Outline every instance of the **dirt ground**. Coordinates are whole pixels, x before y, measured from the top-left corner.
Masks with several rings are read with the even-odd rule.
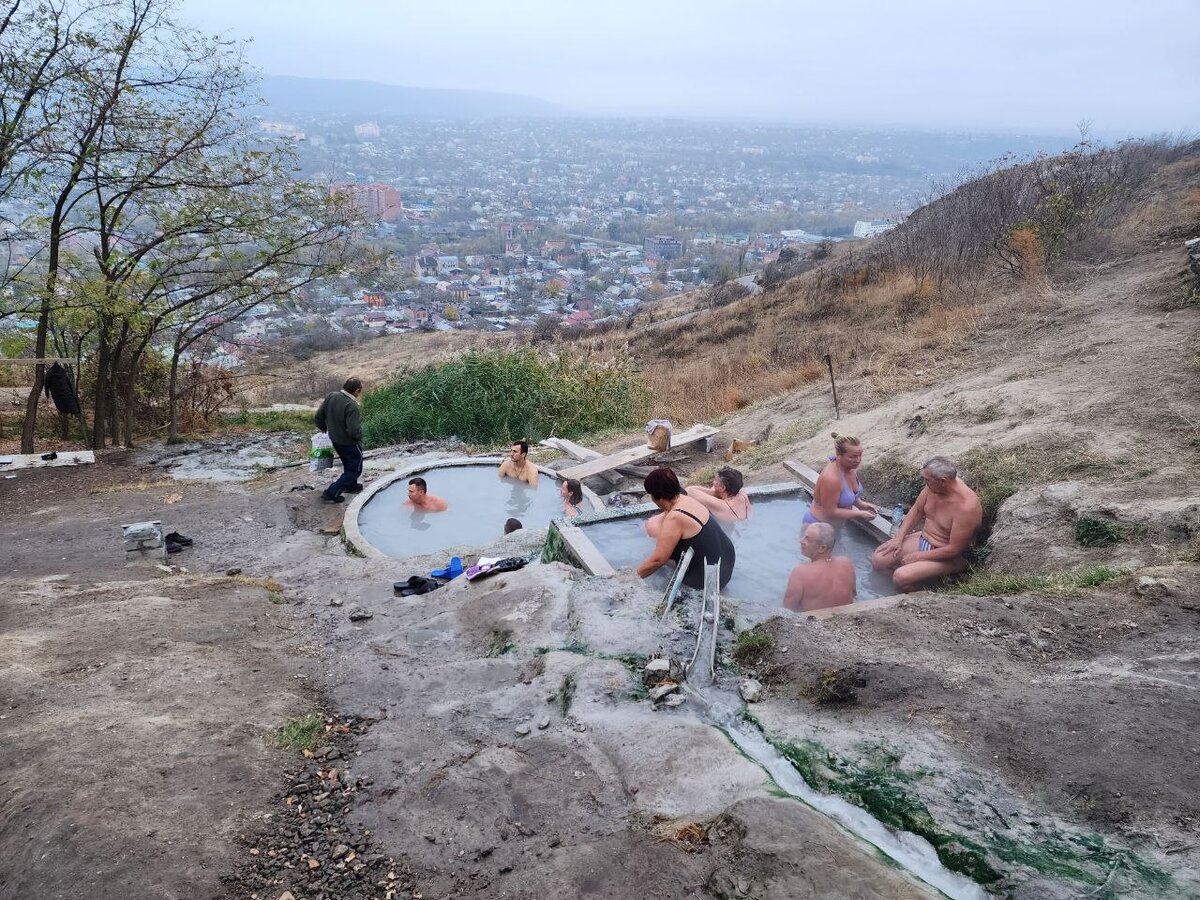
[[[248,485],[165,482],[160,468],[135,465],[124,453],[108,453],[95,466],[31,471],[1,484],[0,537],[5,548],[0,661],[0,855],[0,895],[18,897],[272,897],[383,897],[390,888],[432,897],[658,896],[924,897],[929,889],[880,861],[870,848],[802,805],[772,794],[767,777],[690,706],[662,713],[636,697],[637,678],[616,656],[650,653],[673,638],[647,627],[656,599],[627,578],[597,585],[556,563],[475,584],[454,584],[416,602],[392,597],[391,581],[432,562],[363,561],[314,529],[326,513],[312,491],[292,492],[309,477],[297,469]],[[265,742],[286,721],[323,707],[358,724],[341,743],[343,764],[307,761]],[[197,545],[169,559],[171,572],[123,560],[118,524],[153,517],[194,538]],[[353,882],[345,865],[345,847],[355,847],[366,874]],[[509,537],[509,553],[539,535]],[[374,618],[350,621],[355,606]]]

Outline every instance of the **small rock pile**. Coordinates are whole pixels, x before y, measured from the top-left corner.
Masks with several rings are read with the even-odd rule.
[[[231,895],[259,900],[386,900],[410,896],[414,886],[413,874],[376,849],[369,832],[347,821],[349,811],[368,780],[354,777],[348,766],[356,736],[365,733],[372,721],[351,716],[337,721],[332,732],[338,740],[313,752],[301,771],[288,776],[288,786],[277,796],[273,811],[265,816],[258,832],[241,835],[244,853],[234,872],[221,878]]]
[[[648,660],[643,669],[642,678],[655,709],[676,707],[685,703],[686,697],[680,691],[683,674],[682,667],[677,660],[667,657],[659,657]]]
[[[1188,256],[1189,266],[1194,282],[1194,290],[1200,291],[1200,237],[1188,239],[1185,243],[1185,248]]]

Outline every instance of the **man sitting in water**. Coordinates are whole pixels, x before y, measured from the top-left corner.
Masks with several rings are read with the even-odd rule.
[[[982,519],[981,503],[976,493],[957,478],[957,465],[943,457],[933,457],[922,468],[922,478],[925,486],[894,537],[879,546],[873,555],[872,563],[876,570],[891,573],[895,588],[901,592],[908,592],[935,578],[960,572],[969,564],[964,555],[971,546]]]
[[[807,564],[797,565],[790,574],[785,591],[784,607],[795,612],[804,612],[850,604],[856,597],[856,576],[849,558],[831,556],[838,532],[827,523],[817,522],[805,526],[800,543],[801,553],[811,561]]]
[[[447,501],[439,497],[427,493],[427,482],[422,477],[414,477],[408,481],[408,499],[404,505],[420,511],[431,512],[445,511],[448,507]]]
[[[743,476],[739,471],[729,466],[725,466],[718,470],[710,487],[698,486],[691,486],[686,489],[687,494],[700,502],[724,525],[748,520],[751,510],[749,498],[742,492]]]
[[[536,465],[528,461],[529,446],[527,441],[521,439],[512,445],[509,458],[502,463],[499,469],[499,476],[504,477],[510,477],[528,484],[536,489],[539,474]]]

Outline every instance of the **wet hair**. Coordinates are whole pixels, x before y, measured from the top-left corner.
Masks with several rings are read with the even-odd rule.
[[[521,521],[515,518],[508,518],[504,525],[504,534],[507,535],[517,530],[521,530],[523,527]]]
[[[417,486],[422,492],[427,492],[427,484],[424,478],[418,476],[410,479],[407,484]]]
[[[582,503],[583,498],[581,481],[574,479],[566,479],[565,482],[568,492],[568,500],[573,504],[577,505]]]
[[[644,488],[654,500],[670,501],[679,496],[683,491],[677,476],[670,468],[662,467],[652,471],[644,480]]]
[[[851,447],[861,446],[861,441],[857,436],[832,432],[831,435],[834,440],[834,444],[837,455],[842,455]]]
[[[923,471],[928,471],[930,475],[936,478],[944,480],[948,480],[956,478],[958,473],[957,465],[948,458],[940,456],[935,456],[927,461],[922,468]]]
[[[352,394],[356,393],[363,388],[363,382],[358,377],[351,377],[344,382],[343,386],[343,390]]]
[[[529,445],[527,440],[522,439],[513,442],[513,446],[519,446],[523,455],[527,455],[529,451]]]
[[[741,491],[744,481],[742,474],[735,468],[728,466],[724,466],[717,471],[716,476],[724,486],[729,496],[735,496]]]
[[[832,550],[837,538],[837,534],[835,530],[831,525],[821,522],[817,522],[808,524],[805,534],[810,536],[826,549]]]

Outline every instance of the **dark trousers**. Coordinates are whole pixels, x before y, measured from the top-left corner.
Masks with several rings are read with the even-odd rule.
[[[341,495],[350,487],[356,485],[363,470],[363,453],[357,444],[340,444],[334,443],[333,448],[342,462],[343,474],[327,488],[324,493],[329,497],[336,497]]]

